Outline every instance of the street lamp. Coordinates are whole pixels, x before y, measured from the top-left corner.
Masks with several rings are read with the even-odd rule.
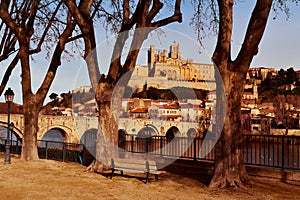
[[[10,105],[13,100],[14,96],[14,94],[13,90],[10,89],[12,88],[8,88],[4,94],[6,102],[8,103],[8,119],[7,126],[8,124],[7,131],[6,145],[5,147],[6,151],[5,152],[5,156],[4,163],[6,164],[10,164],[11,159],[10,156],[10,143],[9,145],[10,137],[10,127],[8,126],[12,125],[10,123]]]

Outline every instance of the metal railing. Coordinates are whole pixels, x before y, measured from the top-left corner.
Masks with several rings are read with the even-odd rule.
[[[123,138],[123,142],[119,141],[119,148],[129,152],[138,153],[145,153],[162,156],[188,158],[196,160],[197,159],[210,160],[214,160],[214,152],[212,151],[215,141],[211,140],[204,141],[204,140],[200,138],[178,137],[170,138],[163,136],[156,136],[140,138],[136,135],[129,135],[125,134]],[[209,152],[206,154],[201,152]],[[205,143],[205,145],[202,144]]]
[[[124,151],[136,153],[146,153],[159,156],[166,157],[183,158],[195,160],[201,160],[214,161],[214,150],[215,140],[211,139],[181,137],[170,138],[163,136],[142,137],[142,138],[134,135],[124,134],[120,140],[119,138],[119,147]],[[300,170],[300,136],[285,136],[263,135],[243,135],[243,142],[242,146],[244,162],[247,165],[254,165],[285,169]],[[83,144],[68,143],[52,141],[38,141],[38,153],[40,158],[56,160],[66,162],[79,162],[80,157],[82,160],[82,153],[84,149],[87,150]],[[17,154],[21,154],[21,140],[11,141],[11,153]],[[0,139],[0,151],[5,152],[5,140]]]
[[[243,156],[245,164],[251,165],[255,165],[286,169],[291,169],[300,170],[300,136],[286,136],[264,135],[243,135],[244,140],[242,148],[243,150]]]
[[[244,163],[248,165],[254,165],[278,168],[300,170],[300,136],[285,136],[263,135],[243,135],[243,142],[242,147]],[[146,153],[154,155],[172,157],[178,157],[196,160],[203,160],[214,161],[214,150],[215,140],[211,139],[196,138],[180,137],[168,138],[164,136],[156,136],[140,138],[136,135],[123,135],[123,141],[119,141],[119,147],[125,151],[137,153]]]
[[[38,142],[38,154],[40,159],[47,159],[60,161],[65,162],[80,162],[79,159],[80,154],[84,147],[82,144],[70,143],[54,141],[50,141],[40,140]]]
[[[81,153],[84,148],[85,147],[81,144],[69,143],[54,141],[50,141],[40,140],[38,142],[38,155],[40,159],[47,159],[60,161],[67,162],[80,162],[80,157]],[[22,146],[22,142],[21,138],[16,140],[10,140],[10,151],[12,154],[16,154],[20,155],[21,154]],[[4,139],[0,139],[0,150],[1,152],[5,152],[5,144],[6,140]]]
[[[15,154],[21,155],[22,143],[21,139],[16,139],[18,140],[9,140],[10,146],[10,153]],[[0,152],[5,152],[6,139],[0,139]]]

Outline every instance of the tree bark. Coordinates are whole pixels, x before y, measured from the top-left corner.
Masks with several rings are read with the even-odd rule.
[[[216,73],[217,87],[217,123],[225,122],[223,128],[217,126],[216,132],[221,134],[219,139],[215,147],[215,165],[214,174],[209,186],[218,188],[227,187],[241,187],[248,183],[249,179],[243,163],[242,146],[243,140],[241,130],[241,117],[240,115],[242,95],[244,88],[244,84],[247,72],[249,68],[253,58],[258,53],[258,46],[262,38],[266,25],[272,4],[272,0],[257,0],[249,22],[243,43],[236,59],[232,62],[231,55],[231,48],[233,17],[233,12],[234,0],[218,0],[219,14],[219,29],[217,45],[212,58],[218,69]],[[224,84],[220,84],[221,78]],[[219,72],[221,77],[217,77]]]
[[[38,160],[37,144],[38,118],[38,114],[40,110],[42,101],[38,102],[36,100],[36,96],[32,93],[31,86],[31,76],[29,60],[29,38],[26,36],[24,36],[22,42],[20,42],[20,51],[19,53],[21,62],[22,70],[21,79],[22,77],[22,92],[24,112],[24,125],[25,129],[24,129],[22,149],[21,159],[26,161],[31,160]]]
[[[24,134],[25,132],[23,139],[22,150],[21,159],[26,161],[31,160],[37,160],[39,159],[38,155],[37,146],[37,139],[38,125],[38,121],[39,109],[35,106],[33,102],[29,103],[24,103],[24,113],[26,113],[24,116]]]
[[[122,95],[124,91],[125,87],[122,85],[115,87],[115,84],[110,82],[112,80],[104,77],[101,78],[97,88],[96,97],[97,102],[99,110],[99,116],[98,120],[99,126],[97,134],[96,150],[96,159],[90,167],[94,171],[98,172],[102,172],[107,169],[108,169],[112,158],[118,156],[118,120],[120,112]]]
[[[217,122],[221,122],[224,121],[224,125],[219,139],[215,147],[215,164],[214,175],[210,183],[209,187],[215,188],[234,187],[239,187],[244,185],[248,183],[249,179],[246,171],[244,165],[242,153],[242,144],[243,140],[241,130],[241,119],[240,115],[241,103],[241,99],[244,86],[244,79],[241,77],[237,78],[237,74],[227,71],[223,75],[224,87],[224,91],[226,95],[222,95],[222,89],[218,88],[219,94],[217,100],[217,108],[219,117],[224,117],[223,113],[225,112],[225,119],[218,119]],[[222,87],[221,85],[216,87]]]

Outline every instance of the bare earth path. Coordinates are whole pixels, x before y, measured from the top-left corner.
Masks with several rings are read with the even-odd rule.
[[[140,180],[134,177],[126,177],[116,176],[111,180],[106,176],[94,173],[84,171],[85,167],[75,163],[65,163],[48,160],[41,160],[33,162],[21,162],[18,157],[12,156],[12,164],[6,165],[3,164],[3,152],[0,156],[0,200],[15,199],[106,199],[187,199],[262,199],[266,200],[271,199],[300,199],[300,186],[293,183],[284,183],[277,180],[257,178],[252,178],[253,187],[243,189],[209,190],[206,185],[197,180],[168,173],[160,177],[158,182],[152,177],[149,183],[145,184]]]

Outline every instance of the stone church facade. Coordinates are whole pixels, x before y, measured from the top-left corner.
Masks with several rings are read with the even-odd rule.
[[[206,64],[194,63],[192,59],[186,60],[182,60],[180,54],[180,44],[174,44],[170,46],[169,53],[165,50],[162,52],[159,51],[155,54],[155,48],[152,44],[148,51],[148,63],[149,77],[153,77],[156,78],[161,77],[165,77],[169,80],[184,81],[214,81],[214,66],[211,64]]]
[[[215,90],[214,68],[214,64],[208,64],[194,63],[192,59],[184,60],[181,57],[179,44],[172,44],[169,48],[169,53],[167,50],[159,51],[155,51],[155,46],[152,44],[148,50],[148,66],[141,66],[137,65],[134,70],[129,86],[136,88],[141,88],[146,82],[149,87],[154,87],[162,89],[170,88],[178,86],[201,89],[211,90]]]

